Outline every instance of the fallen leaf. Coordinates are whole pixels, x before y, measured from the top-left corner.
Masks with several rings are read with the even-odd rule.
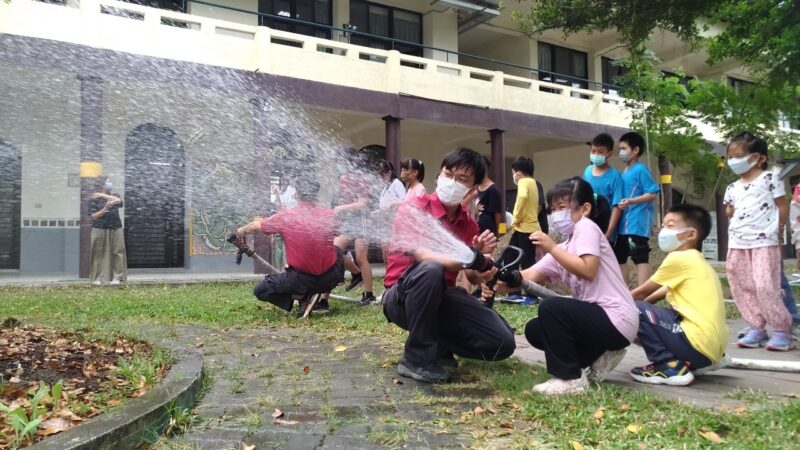
[[[637,447],[638,450],[646,450],[647,448],[647,446],[643,443],[639,443]]]
[[[45,421],[40,424],[40,429],[38,433],[44,436],[48,436],[54,434],[59,433],[68,429],[74,426],[73,422],[63,419],[50,419]]]
[[[242,450],[253,450],[255,449],[255,445],[251,445],[243,443],[242,446]]]
[[[734,409],[734,412],[738,414],[742,414],[746,412],[747,410],[747,408],[742,406]]]
[[[619,409],[621,412],[625,412],[631,409],[629,404],[622,404],[619,408]]]
[[[280,409],[276,408],[272,414],[272,417],[275,418],[279,418],[283,416],[284,414]]]
[[[338,345],[334,348],[334,352],[342,352],[347,350],[349,348],[346,346],[342,345]]]
[[[401,385],[404,384],[403,381],[400,380],[396,378],[393,378],[392,381],[395,384]]]
[[[576,441],[572,441],[571,444],[573,450],[584,450],[584,448],[580,443]]]
[[[518,410],[517,411],[521,409],[521,405],[520,405],[517,403],[512,403],[512,405],[511,405],[514,410]]]
[[[488,407],[487,406],[486,411],[492,414],[497,414],[497,412],[494,408],[490,407]]]
[[[633,433],[639,433],[642,429],[641,425],[634,423],[632,423],[628,425],[627,424],[626,431]]]
[[[509,429],[513,429],[514,427],[512,423],[501,423],[499,426],[502,428]]]
[[[310,367],[308,366],[304,366],[303,369],[304,374],[308,375],[310,371]]]
[[[204,341],[202,339],[198,338],[196,340],[196,348],[202,348],[204,345]]]
[[[703,428],[698,431],[698,432],[702,437],[712,442],[718,444],[722,444],[726,442],[714,431]]]
[[[603,419],[604,417],[604,411],[601,407],[601,409],[596,410],[593,415],[593,417],[594,419],[599,421]]]
[[[684,434],[688,431],[687,427],[683,426],[680,426],[677,431],[677,435],[680,437],[684,436]]]
[[[293,420],[289,420],[277,419],[275,421],[276,424],[283,425],[295,425],[299,422]]]
[[[483,407],[478,406],[474,408],[473,413],[477,416],[487,411],[482,408]]]
[[[783,394],[787,397],[792,398],[800,398],[800,394],[796,393],[787,393],[789,394]]]

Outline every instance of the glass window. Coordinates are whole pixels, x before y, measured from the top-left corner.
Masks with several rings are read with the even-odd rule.
[[[539,79],[545,81],[581,88],[588,88],[588,84],[587,80],[588,76],[587,53],[546,43],[538,42],[538,57]]]
[[[259,25],[290,32],[329,39],[331,34],[329,29],[281,19],[270,16],[277,16],[299,20],[306,22],[327,25],[331,25],[331,0],[258,0],[259,13],[270,15],[259,17]]]
[[[603,84],[602,89],[604,93],[617,96],[622,95],[617,85],[618,83],[617,78],[625,74],[627,69],[624,67],[616,64],[616,60],[606,57],[602,57],[601,61],[602,67],[602,82]]]
[[[356,27],[356,31],[395,40],[417,43],[422,43],[422,24],[421,14],[360,0],[352,0],[350,4],[350,23]],[[351,43],[373,48],[386,49],[395,49],[405,54],[421,55],[422,51],[419,47],[411,45],[404,45],[388,39],[371,38],[363,35],[353,35],[350,39]]]

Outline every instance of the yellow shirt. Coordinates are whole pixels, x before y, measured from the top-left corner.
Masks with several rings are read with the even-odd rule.
[[[541,230],[538,220],[539,208],[538,190],[535,179],[531,177],[524,177],[519,180],[516,200],[513,212],[513,219],[512,228],[516,231],[523,233],[532,233]]]
[[[651,279],[654,283],[668,287],[666,300],[681,318],[681,327],[693,347],[715,363],[722,357],[727,341],[728,336],[722,290],[717,274],[699,251],[693,249],[670,252]]]

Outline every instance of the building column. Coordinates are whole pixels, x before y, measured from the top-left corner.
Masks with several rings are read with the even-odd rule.
[[[386,116],[382,118],[385,122],[385,132],[386,160],[387,160],[394,165],[395,169],[399,171],[400,163],[400,123],[401,119],[393,116]]]
[[[89,215],[88,210],[90,196],[95,192],[97,177],[102,176],[102,115],[103,93],[103,80],[98,77],[79,75],[80,87],[80,167],[79,171],[81,183],[80,192],[80,221],[79,244],[79,278],[86,278],[90,277],[91,241],[91,233],[93,221]]]
[[[728,248],[728,237],[729,219],[726,212],[726,205],[723,203],[724,197],[721,193],[715,192],[715,198],[717,243],[718,261],[726,261]]]
[[[506,210],[506,196],[505,163],[504,134],[504,130],[493,129],[489,130],[491,146],[491,156],[492,172],[491,176],[501,194],[501,209],[504,215]]]
[[[257,97],[249,100],[253,107],[253,146],[255,155],[262,155],[268,152],[271,143],[266,140],[269,135],[267,128],[268,126],[268,120],[264,113],[264,100]],[[272,262],[273,256],[273,235],[268,236],[259,232],[254,234],[254,242],[253,244],[255,253],[261,256],[268,262]],[[254,260],[253,262],[254,266],[253,270],[255,274],[263,274],[267,273],[267,267]],[[271,173],[267,173],[266,175],[268,187]],[[266,201],[269,201],[269,192],[266,192],[267,197]]]

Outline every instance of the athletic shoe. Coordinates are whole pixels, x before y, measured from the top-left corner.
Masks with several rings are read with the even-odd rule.
[[[98,280],[92,282],[92,285],[102,285],[102,281]]]
[[[459,363],[452,354],[448,356],[441,356],[436,360],[436,364],[443,368],[445,370],[451,372],[457,370]]]
[[[374,295],[368,295],[364,293],[361,300],[358,304],[359,308],[360,307],[368,306],[374,303],[377,303],[377,300]]]
[[[755,328],[751,328],[742,338],[737,341],[737,346],[744,348],[757,348],[761,347],[765,345],[769,339],[769,337],[765,331],[762,331]]]
[[[526,295],[522,303],[523,306],[532,306],[537,305],[540,303],[540,299],[537,297]]]
[[[429,366],[426,368],[419,367],[404,361],[401,361],[396,368],[399,375],[413,379],[421,382],[430,383],[443,383],[451,380],[451,375],[446,371],[440,367],[434,364]]]
[[[330,313],[329,303],[327,299],[321,299],[313,306],[311,313],[313,314],[322,315]]]
[[[503,302],[510,303],[522,303],[525,301],[525,297],[519,294],[509,294],[509,295],[505,297],[499,299]]]
[[[728,354],[723,354],[722,358],[717,362],[708,366],[694,370],[692,371],[695,376],[701,376],[709,372],[718,370],[723,368],[727,366],[732,363],[732,359]]]
[[[626,353],[626,349],[624,348],[620,350],[609,350],[602,354],[590,367],[587,375],[588,381],[603,382],[608,375],[623,359]]]
[[[298,300],[298,308],[296,312],[294,314],[296,318],[301,318],[305,315],[305,311],[310,301],[310,297],[304,297]]]
[[[630,375],[637,381],[649,384],[664,384],[674,386],[684,386],[688,385],[694,380],[694,376],[690,370],[688,362],[683,361],[677,360],[665,361],[641,367],[635,367],[630,371]]]
[[[345,290],[349,292],[356,288],[357,286],[363,282],[363,277],[361,273],[357,273],[359,274],[352,274],[351,280]]]
[[[120,285],[121,283],[121,281],[117,279],[114,279],[108,284],[113,285]]]
[[[580,378],[571,380],[564,380],[557,378],[553,378],[545,382],[538,384],[533,387],[534,392],[546,395],[561,395],[578,394],[586,392],[589,384],[586,373],[582,370]]]
[[[746,335],[751,329],[751,327],[750,326],[746,326],[737,333],[737,338],[740,339]]]
[[[795,347],[795,343],[792,337],[789,333],[781,331],[773,331],[772,337],[769,340],[766,345],[766,349],[772,351],[789,351]]]

